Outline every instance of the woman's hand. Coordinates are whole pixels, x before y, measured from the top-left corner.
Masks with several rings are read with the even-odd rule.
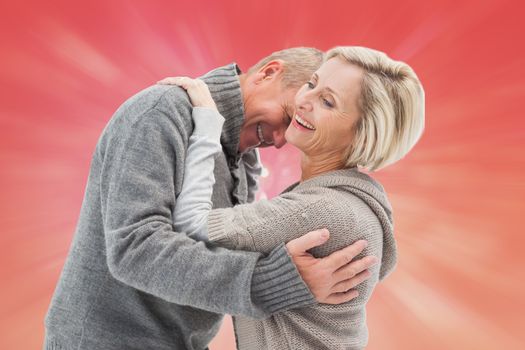
[[[194,79],[187,77],[168,77],[158,82],[158,84],[167,85],[176,85],[186,90],[186,91],[190,98],[191,102],[194,107],[204,107],[208,108],[217,109],[216,105],[206,84],[202,80],[198,79]]]

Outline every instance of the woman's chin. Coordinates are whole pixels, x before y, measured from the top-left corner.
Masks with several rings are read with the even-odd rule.
[[[295,131],[291,129],[292,126],[290,125],[286,131],[284,136],[288,144],[290,144],[296,147],[297,139],[297,135],[295,135]]]
[[[301,135],[295,130],[291,129],[292,127],[291,125],[287,130],[285,134],[285,138],[288,144],[289,144],[298,149],[302,151],[304,147],[304,142],[305,140],[300,137]]]
[[[297,149],[301,151],[302,151],[302,146],[298,140],[293,137],[290,137],[290,139],[286,138],[288,144]]]

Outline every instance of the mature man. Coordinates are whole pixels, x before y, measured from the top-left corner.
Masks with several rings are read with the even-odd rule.
[[[232,251],[193,240],[184,233],[173,231],[173,209],[182,185],[186,147],[192,130],[191,105],[185,92],[177,87],[157,85],[142,91],[119,108],[105,129],[96,147],[76,233],[46,319],[45,349],[204,349],[217,331],[224,313],[237,314],[260,318],[276,312],[320,302],[338,303],[350,300],[355,294],[347,291],[365,277],[364,271],[374,260],[367,258],[348,264],[364,247],[358,243],[323,259],[315,259],[305,251],[324,242],[321,232],[314,232],[276,248],[267,257],[255,252]],[[253,200],[260,168],[255,147],[272,145],[279,148],[285,143],[284,132],[293,114],[293,97],[299,86],[305,82],[321,63],[322,54],[315,49],[298,48],[278,52],[262,61],[243,75],[234,63],[217,69],[204,76],[219,110],[226,119],[221,136],[223,152],[216,160],[213,207],[226,207]]]

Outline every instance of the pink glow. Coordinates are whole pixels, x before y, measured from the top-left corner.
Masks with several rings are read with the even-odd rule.
[[[362,45],[383,50],[395,58],[405,60],[416,70],[426,88],[427,120],[425,134],[415,150],[402,161],[374,175],[385,185],[393,204],[400,255],[399,267],[386,282],[378,287],[369,305],[370,349],[524,349],[523,323],[525,287],[522,218],[525,207],[524,157],[525,125],[523,114],[525,59],[523,7],[519,1],[297,1],[117,1],[79,2],[12,2],[0,4],[0,43],[0,217],[2,257],[0,268],[0,325],[3,330],[0,342],[1,349],[39,349],[43,338],[43,319],[71,240],[82,199],[92,151],[102,129],[116,108],[128,97],[163,77],[181,74],[194,76],[235,60],[244,70],[268,53],[285,47],[304,45],[327,49],[336,45]],[[281,150],[264,149],[262,157],[270,176],[263,179],[261,196],[271,197],[299,178],[299,154],[288,145]],[[210,348],[215,350],[234,349],[231,326],[226,322]]]

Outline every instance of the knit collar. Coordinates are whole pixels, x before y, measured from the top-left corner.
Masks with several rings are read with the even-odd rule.
[[[236,63],[233,63],[210,71],[201,78],[207,85],[220,113],[225,119],[221,136],[221,142],[224,151],[229,158],[237,159],[240,139],[240,133],[244,120],[244,108],[239,79],[240,70]]]
[[[390,214],[392,213],[392,208],[385,191],[382,185],[370,176],[362,172],[356,167],[349,168],[332,171],[326,173],[312,178],[305,181],[296,183],[287,188],[284,192],[287,192],[293,190],[301,190],[316,187],[352,187],[366,193],[371,196],[382,205],[386,212]]]

